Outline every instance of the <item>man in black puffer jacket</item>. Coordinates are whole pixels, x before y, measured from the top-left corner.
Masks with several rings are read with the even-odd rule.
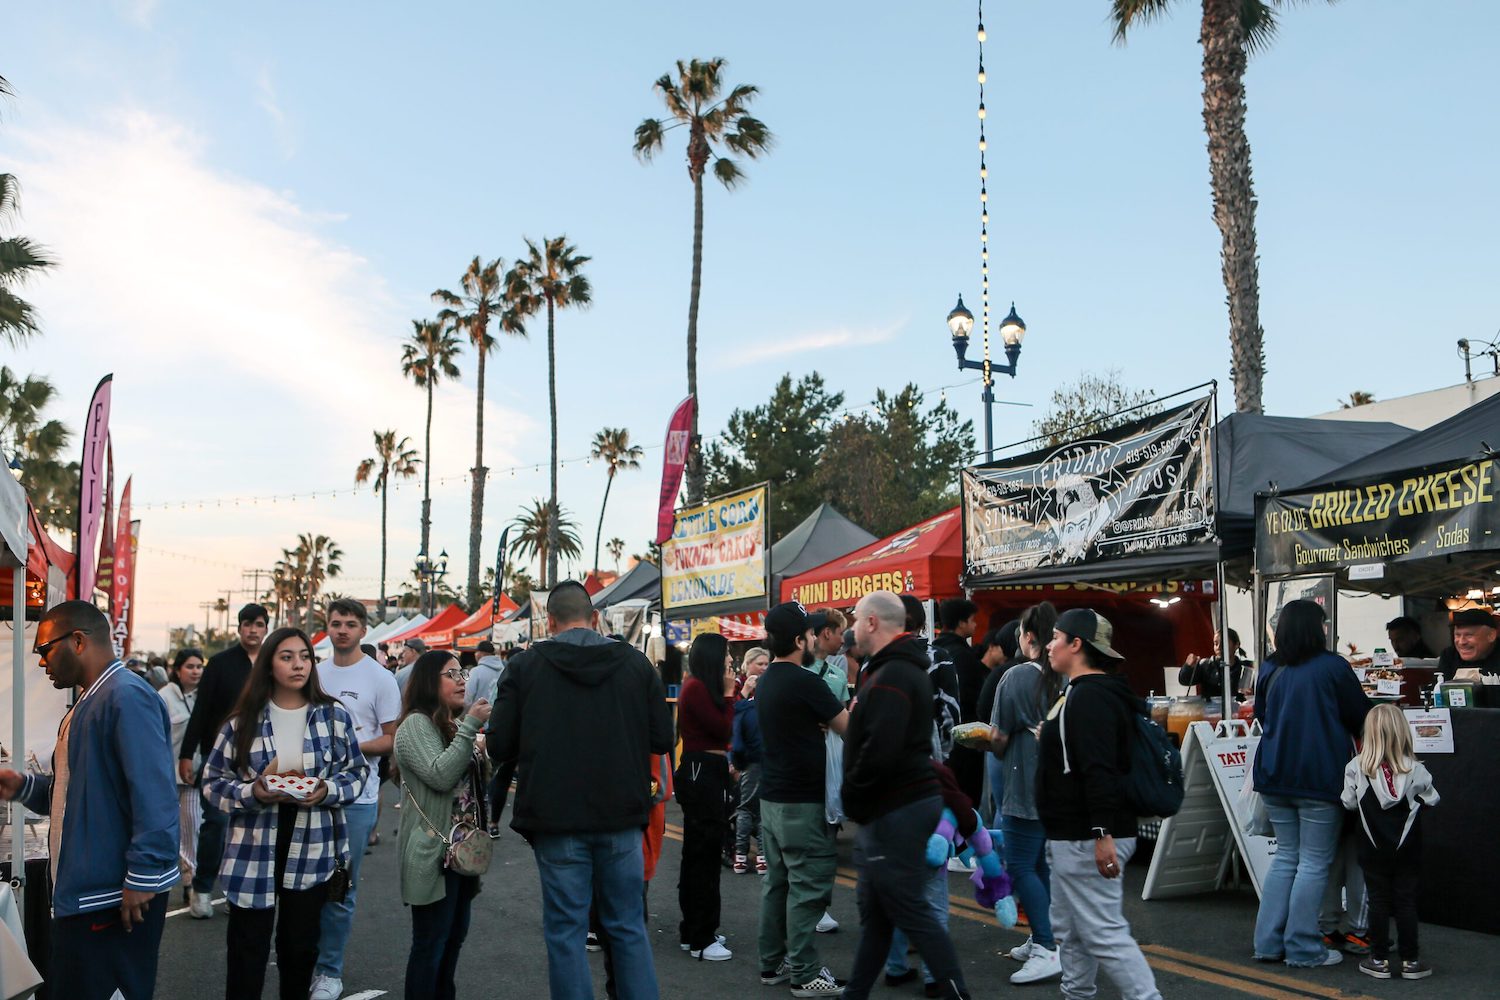
[[[954,946],[925,898],[933,873],[926,863],[926,847],[944,809],[939,785],[931,764],[932,690],[927,674],[930,663],[925,642],[905,631],[906,613],[899,596],[882,590],[863,597],[854,612],[855,652],[866,661],[866,680],[860,688],[846,734],[843,806],[849,818],[859,823],[854,855],[859,874],[858,899],[862,934],[845,996],[846,1000],[865,1000],[883,968],[895,928],[906,931],[946,998],[969,998]]]
[[[486,737],[487,752],[499,764],[518,762],[518,781],[511,825],[532,844],[541,877],[550,986],[553,996],[593,995],[585,946],[590,899],[597,899],[603,930],[610,937],[615,978],[622,998],[650,1000],[658,995],[650,944],[644,924],[642,836],[651,808],[651,758],[672,751],[673,725],[660,677],[642,653],[625,643],[606,638],[593,627],[598,618],[583,586],[568,580],[552,590],[546,603],[550,639],[511,659],[501,681]]]

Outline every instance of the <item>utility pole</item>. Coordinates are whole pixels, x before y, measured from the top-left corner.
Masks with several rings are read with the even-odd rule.
[[[205,627],[204,632],[206,637],[210,629],[210,614],[216,607],[217,601],[208,601],[206,602],[200,602],[199,607],[205,611]]]

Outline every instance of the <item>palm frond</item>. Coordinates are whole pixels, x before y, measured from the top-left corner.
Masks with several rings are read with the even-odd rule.
[[[723,157],[719,157],[714,161],[713,172],[714,176],[728,189],[732,189],[744,179],[744,173],[733,160]]]
[[[1109,20],[1113,26],[1113,40],[1120,45],[1125,43],[1128,30],[1137,24],[1146,24],[1163,17],[1173,0],[1112,0]]]
[[[40,326],[35,312],[32,306],[0,285],[0,340],[17,347],[30,337],[40,333]]]
[[[646,119],[636,128],[633,149],[634,154],[644,162],[649,162],[653,155],[662,147],[664,130],[661,121],[657,119]]]
[[[732,151],[753,159],[768,151],[774,142],[774,137],[763,122],[749,114],[741,114],[736,121],[734,129],[725,136],[725,143]]]
[[[1244,32],[1244,43],[1247,51],[1253,54],[1265,51],[1273,42],[1278,30],[1278,23],[1276,13],[1271,4],[1260,0],[1241,0],[1240,22]]]

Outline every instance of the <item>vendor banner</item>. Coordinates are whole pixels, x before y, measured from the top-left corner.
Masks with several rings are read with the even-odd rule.
[[[78,511],[77,556],[74,579],[78,599],[91,600],[96,570],[96,555],[105,509],[105,461],[112,393],[112,375],[106,375],[96,387],[88,408],[83,427],[83,447],[80,465],[80,491]]]
[[[1331,571],[1361,564],[1403,563],[1435,557],[1493,549],[1500,530],[1500,462],[1490,457],[1471,461],[1434,466],[1328,488],[1257,498],[1258,528],[1256,542],[1257,568],[1265,575]]]
[[[662,547],[662,607],[666,618],[704,618],[737,611],[766,609],[770,598],[770,548],[768,488],[765,484],[744,491],[725,495],[698,506],[675,511],[672,533]]]
[[[131,519],[131,479],[127,479],[121,494],[119,512],[119,523],[116,532],[108,616],[111,628],[111,638],[117,658],[123,658],[130,653],[130,630],[133,617],[132,607],[134,587],[135,535],[139,525],[133,526]]]
[[[663,470],[659,498],[658,522],[656,540],[657,544],[664,544],[671,535],[674,528],[674,512],[691,442],[691,431],[695,409],[695,397],[689,396],[679,404],[671,417],[665,441]]]
[[[1090,564],[1215,540],[1212,459],[1212,398],[1205,397],[1156,415],[1145,417],[1089,438],[964,470],[961,475],[963,501],[965,584],[986,586],[1040,568]]]

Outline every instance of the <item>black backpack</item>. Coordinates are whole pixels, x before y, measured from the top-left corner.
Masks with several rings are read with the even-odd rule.
[[[1184,799],[1183,771],[1181,754],[1162,727],[1145,716],[1132,712],[1135,730],[1130,741],[1130,770],[1124,777],[1124,796],[1140,817],[1171,817],[1179,811]]]

